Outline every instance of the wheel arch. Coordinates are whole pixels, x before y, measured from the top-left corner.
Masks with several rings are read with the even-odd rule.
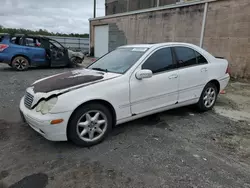
[[[66,129],[67,133],[68,136],[68,128],[69,123],[71,120],[75,112],[80,108],[85,105],[89,104],[98,103],[96,104],[101,104],[108,108],[109,112],[110,111],[112,115],[112,126],[113,128],[116,124],[117,119],[116,112],[112,104],[109,102],[105,100],[101,99],[93,99],[95,100],[90,100],[85,102],[81,104],[76,108],[74,110],[70,116],[69,121],[68,119],[67,131]]]
[[[11,59],[11,63],[12,65],[12,61],[17,57],[20,56],[26,58],[28,60],[29,66],[31,63],[31,61],[29,57],[25,55],[21,54],[18,54],[14,55]]]
[[[215,85],[219,94],[220,91],[220,84],[218,80],[214,79],[212,80],[211,80],[207,83],[211,83]]]

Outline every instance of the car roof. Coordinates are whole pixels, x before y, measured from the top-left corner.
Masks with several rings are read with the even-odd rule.
[[[173,46],[178,46],[189,47],[197,51],[203,55],[204,55],[208,58],[211,59],[215,57],[204,49],[196,45],[190,43],[176,42],[165,42],[167,43],[163,43],[147,44],[139,44],[129,45],[118,47],[121,48],[145,48],[154,50],[155,49],[162,47],[172,46],[175,47]]]
[[[13,36],[23,36],[28,37],[39,38],[43,38],[47,39],[48,37],[40,35],[24,34],[16,34]]]
[[[189,43],[173,42],[168,42],[164,43],[157,43],[143,44],[139,44],[127,45],[119,47],[121,48],[151,48],[155,47],[156,49],[156,47],[167,46],[178,45],[183,46],[187,45],[195,47],[199,47],[197,46]]]
[[[150,44],[134,44],[132,45],[127,45],[119,47],[120,48],[150,48],[153,46]]]
[[[42,35],[38,35],[26,34],[17,33],[12,35],[8,33],[0,33],[0,36],[6,36],[19,37],[23,37],[23,36],[27,37],[42,38],[46,39],[50,39],[51,38]]]
[[[0,33],[0,36],[4,36],[9,35],[8,33]]]

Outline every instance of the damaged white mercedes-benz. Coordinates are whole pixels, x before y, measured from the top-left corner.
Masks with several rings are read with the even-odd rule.
[[[159,44],[146,44],[122,46],[104,56],[86,68],[63,73],[48,77],[34,82],[26,91],[25,96],[21,99],[20,106],[20,111],[24,121],[28,123],[33,129],[49,140],[54,141],[64,141],[69,140],[80,146],[90,146],[101,142],[116,125],[149,115],[170,109],[192,104],[196,104],[198,109],[202,111],[206,111],[212,109],[215,104],[218,95],[227,85],[230,78],[228,64],[227,60],[215,57],[199,47],[191,44],[183,43],[163,43]]]

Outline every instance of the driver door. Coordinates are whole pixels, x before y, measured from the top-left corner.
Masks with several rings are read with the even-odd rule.
[[[135,71],[131,77],[130,82],[130,96],[131,108],[132,114],[136,114],[145,113],[152,110],[156,110],[170,106],[176,104],[178,100],[178,89],[179,75],[176,63],[173,59],[172,53],[172,49],[169,47],[165,47],[155,50],[152,55]],[[142,69],[147,69],[153,71],[153,77],[149,78],[138,80],[135,75],[137,71]]]
[[[68,65],[69,64],[68,53],[67,49],[62,46],[61,44],[54,40],[49,40],[50,52],[50,58],[51,66],[55,67],[64,66]]]

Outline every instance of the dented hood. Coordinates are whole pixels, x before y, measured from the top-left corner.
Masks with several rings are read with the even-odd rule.
[[[96,83],[115,78],[116,77],[120,76],[120,74],[112,73],[108,73],[87,69],[78,69],[80,70],[75,70],[59,74],[45,78],[42,79],[35,82],[32,86],[33,92],[36,93],[58,94],[76,89],[92,84]]]

